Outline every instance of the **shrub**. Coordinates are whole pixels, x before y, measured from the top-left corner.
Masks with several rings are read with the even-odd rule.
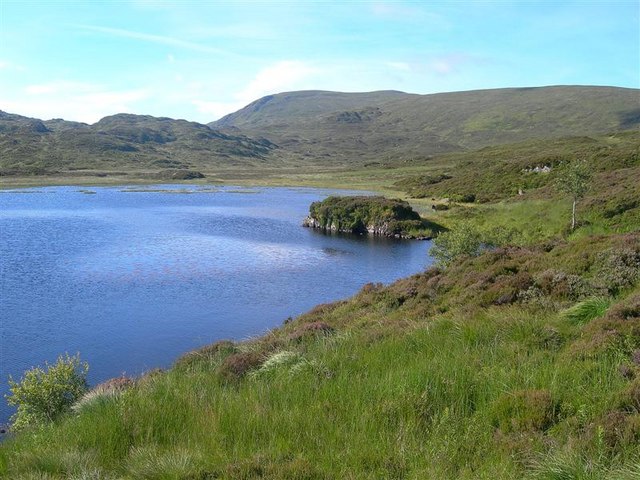
[[[199,366],[215,365],[227,356],[237,352],[235,344],[231,341],[227,340],[222,340],[212,344],[204,346],[192,351],[186,353],[180,357],[178,359],[175,363],[176,368],[192,369]]]
[[[457,259],[466,256],[476,256],[481,253],[482,245],[481,235],[477,229],[469,223],[463,223],[456,229],[442,233],[433,241],[433,246],[430,250],[430,254],[436,259],[437,265],[445,267]]]
[[[290,334],[288,338],[293,341],[300,341],[305,338],[309,338],[326,336],[330,335],[334,332],[334,328],[324,322],[320,321],[317,321],[304,324],[297,328]]]
[[[229,355],[218,368],[218,372],[224,381],[235,381],[240,379],[246,375],[247,373],[260,367],[264,359],[263,355],[253,351],[248,352],[240,352]]]
[[[42,425],[51,421],[70,410],[72,405],[87,392],[86,375],[88,371],[88,363],[80,361],[79,355],[72,356],[66,355],[58,357],[57,363],[52,365],[46,364],[46,371],[40,367],[32,368],[25,373],[20,382],[15,382],[10,376],[9,381],[11,394],[7,396],[9,405],[17,406],[17,411],[11,418],[13,431],[17,431],[32,426]]]
[[[449,197],[451,202],[464,203],[471,203],[475,202],[476,198],[476,195],[472,193],[467,193],[463,194],[454,194]]]
[[[572,274],[567,274],[566,272],[553,269],[548,269],[535,276],[535,286],[539,288],[544,294],[556,298],[575,300],[583,299],[596,293],[597,289],[581,276]]]
[[[599,267],[599,276],[608,288],[611,294],[616,294],[621,290],[634,284],[640,279],[640,251],[630,248],[612,249],[601,253],[598,259]]]
[[[611,448],[621,447],[628,445],[636,445],[640,437],[640,415],[627,413],[622,411],[612,411],[607,414],[597,422],[602,431],[601,435],[605,444]]]
[[[494,427],[498,428],[504,433],[530,431],[545,431],[553,425],[557,418],[557,407],[549,390],[521,390],[503,395],[496,400],[491,411],[491,422]]]

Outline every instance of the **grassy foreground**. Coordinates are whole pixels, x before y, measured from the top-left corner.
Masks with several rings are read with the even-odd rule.
[[[508,246],[456,261],[445,270],[433,269],[387,286],[369,284],[350,299],[318,307],[260,338],[241,343],[221,342],[184,355],[167,372],[152,372],[123,388],[104,389],[81,402],[74,413],[48,426],[22,433],[0,445],[0,477],[15,479],[337,479],[640,479],[640,208],[636,180],[640,172],[637,147],[593,152],[594,186],[579,207],[581,226],[573,233],[566,231],[570,202],[553,194],[552,177],[535,176],[525,195],[512,194],[525,161],[500,164],[513,180],[493,187],[489,203],[450,206],[449,210],[431,212],[432,217],[453,228],[463,220],[486,230],[499,226],[512,233]],[[437,189],[456,192],[455,178],[444,180],[416,204],[426,211]],[[482,175],[475,183],[470,168],[455,171],[469,179],[459,184],[481,195]]]

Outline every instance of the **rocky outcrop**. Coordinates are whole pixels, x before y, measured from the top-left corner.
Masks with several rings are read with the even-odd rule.
[[[315,218],[311,216],[308,216],[303,219],[302,226],[317,229],[334,232],[360,234],[370,234],[375,236],[379,236],[401,238],[416,238],[411,236],[406,236],[399,232],[395,231],[388,222],[380,224],[369,224],[365,225],[361,228],[342,228],[336,223],[332,223],[327,225],[323,225]]]
[[[303,221],[302,226],[332,232],[338,232],[362,235],[366,234],[385,237],[425,239],[431,238],[440,227],[421,218],[405,201],[387,199],[383,197],[350,196],[346,197],[329,197],[321,202],[314,202],[310,207],[310,213]]]

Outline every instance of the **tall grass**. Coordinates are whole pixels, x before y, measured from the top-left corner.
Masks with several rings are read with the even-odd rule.
[[[617,366],[603,358],[598,363],[604,374],[595,385],[587,372],[594,367],[563,358],[562,350],[532,343],[530,337],[561,318],[509,309],[491,309],[472,318],[452,316],[433,319],[407,332],[390,334],[372,342],[369,335],[356,334],[325,342],[321,337],[306,343],[300,351],[272,356],[262,374],[251,375],[235,385],[221,382],[212,365],[189,373],[177,370],[149,379],[124,394],[88,404],[81,413],[51,427],[14,439],[2,448],[6,476],[38,471],[58,479],[98,472],[128,478],[253,478],[260,476],[278,478],[513,478],[530,462],[538,461],[539,478],[553,478],[558,464],[546,459],[553,453],[550,430],[565,431],[582,414],[584,425],[598,417],[624,380],[614,373]],[[496,436],[496,425],[511,421],[506,410],[495,407],[515,391],[533,391],[545,390],[559,410],[548,430],[516,430]],[[295,374],[275,374],[276,369],[290,369],[304,361],[324,368],[299,368]],[[522,416],[536,415],[535,405],[524,402],[520,407]],[[588,459],[575,459],[572,473],[588,467]],[[584,452],[594,452],[599,448],[595,439],[584,444]],[[619,458],[632,458],[638,448],[632,448]],[[577,413],[584,404],[594,406],[589,413]]]
[[[562,312],[562,316],[569,321],[579,325],[587,323],[596,318],[603,316],[609,308],[611,302],[608,298],[595,297],[583,301],[576,304],[570,308]]]

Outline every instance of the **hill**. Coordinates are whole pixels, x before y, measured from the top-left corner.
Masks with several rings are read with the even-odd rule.
[[[475,91],[422,95],[390,91],[363,93],[346,93],[315,91],[293,92],[267,96],[230,115],[208,125],[187,121],[141,115],[119,114],[107,117],[92,125],[56,119],[46,121],[0,112],[0,175],[5,183],[37,174],[39,179],[29,181],[44,182],[57,176],[57,182],[68,183],[81,176],[90,182],[104,182],[103,177],[125,176],[119,181],[172,179],[173,175],[158,176],[161,171],[201,171],[209,177],[222,178],[232,172],[299,172],[302,165],[313,171],[393,164],[418,165],[447,153],[471,151],[490,145],[637,129],[640,124],[640,90],[611,87],[573,87],[565,86]]]
[[[636,128],[640,125],[640,92],[634,89],[582,86],[556,86],[552,87],[501,89],[420,95],[391,91],[352,94],[320,91],[290,92],[267,96],[209,125],[226,131],[241,132],[249,136],[262,136],[285,148],[322,163],[331,164],[369,160],[407,159],[422,158],[445,152],[473,149],[495,144],[516,142],[529,139],[591,134]]]
[[[148,116],[121,114],[105,117],[93,125],[56,119],[46,121],[0,112],[0,171],[5,174],[45,174],[60,171],[101,170],[109,171],[130,169],[156,171],[163,169],[211,169],[218,165],[247,167],[261,163],[276,146],[267,140],[254,140],[241,135],[227,135],[200,123]]]

